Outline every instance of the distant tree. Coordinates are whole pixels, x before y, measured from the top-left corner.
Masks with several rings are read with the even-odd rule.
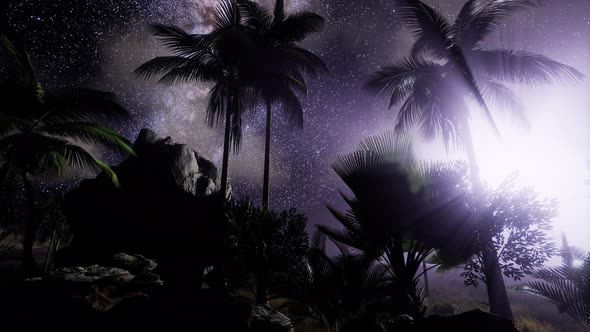
[[[267,303],[268,299],[279,295],[281,288],[296,287],[298,283],[303,282],[309,275],[305,259],[308,249],[309,242],[306,230],[307,218],[302,214],[293,209],[283,211],[279,213],[253,206],[250,202],[233,203],[230,215],[231,224],[229,233],[230,259],[226,272],[232,288],[250,288],[255,291],[257,303],[262,304]]]
[[[272,120],[272,106],[279,106],[294,126],[301,128],[303,124],[303,109],[300,103],[298,94],[307,94],[307,87],[303,74],[309,74],[314,76],[327,68],[319,57],[298,45],[311,34],[322,30],[324,25],[324,18],[314,12],[302,11],[289,15],[285,13],[284,0],[276,0],[273,13],[254,1],[244,0],[239,0],[245,23],[253,29],[259,46],[256,51],[259,63],[253,71],[251,79],[257,95],[266,106],[265,154],[262,205],[265,209],[269,207],[270,165],[270,151]]]
[[[177,27],[157,24],[152,26],[155,35],[174,53],[170,56],[159,56],[141,65],[134,71],[142,78],[148,78],[161,75],[159,82],[165,83],[188,82],[208,82],[214,84],[209,93],[209,101],[207,109],[207,123],[212,126],[218,124],[221,116],[225,116],[225,124],[221,181],[221,191],[222,197],[226,197],[228,177],[230,143],[235,153],[239,151],[241,140],[241,117],[247,107],[248,95],[252,90],[247,86],[244,71],[252,67],[253,60],[251,56],[253,44],[252,35],[242,21],[241,15],[236,0],[221,0],[217,6],[213,18],[213,31],[207,34],[190,34]]]
[[[484,2],[476,0],[467,1],[452,25],[445,17],[432,8],[418,0],[399,0],[397,9],[402,21],[416,39],[410,55],[378,70],[370,78],[366,85],[368,89],[390,99],[390,108],[402,103],[395,126],[396,132],[402,132],[418,126],[426,140],[441,136],[447,145],[463,146],[467,154],[473,187],[477,193],[483,191],[469,124],[470,105],[473,101],[482,108],[490,123],[497,132],[488,104],[493,106],[525,124],[526,118],[515,94],[504,82],[534,85],[558,79],[576,80],[584,77],[578,70],[538,54],[526,51],[506,49],[486,50],[481,45],[486,37],[508,17],[516,12],[541,5],[541,0],[493,0]],[[499,264],[495,259],[498,254],[491,251],[483,254],[491,312],[513,318]],[[479,235],[482,249],[493,250],[492,233]]]
[[[569,245],[564,237],[560,254],[562,261],[561,266],[540,269],[534,272],[532,276],[540,280],[531,281],[517,287],[516,290],[531,294],[543,298],[556,306],[560,312],[568,314],[580,323],[590,326],[590,255],[582,249]]]
[[[32,249],[38,227],[35,212],[35,200],[34,179],[45,175],[62,176],[67,174],[68,169],[103,171],[110,177],[114,184],[118,185],[117,177],[107,164],[92,155],[76,142],[94,145],[99,143],[115,147],[133,155],[130,144],[126,139],[115,131],[96,123],[111,121],[120,122],[128,117],[127,111],[116,102],[112,94],[96,90],[75,88],[62,91],[45,91],[35,75],[32,63],[24,47],[16,45],[5,37],[0,35],[0,98],[4,106],[0,109],[0,177],[2,188],[16,188],[15,182],[22,181],[27,212],[23,245],[23,258],[24,268],[27,274],[33,273],[35,268]]]

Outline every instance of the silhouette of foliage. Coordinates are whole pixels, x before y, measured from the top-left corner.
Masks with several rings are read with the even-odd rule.
[[[401,104],[395,126],[395,132],[403,132],[418,126],[423,137],[427,140],[442,137],[447,149],[451,146],[464,147],[467,153],[473,188],[479,196],[482,187],[469,124],[469,113],[474,103],[482,109],[495,133],[499,134],[488,105],[494,106],[527,127],[528,123],[515,95],[505,83],[539,84],[558,79],[577,81],[583,77],[582,73],[572,67],[531,52],[512,50],[486,50],[480,45],[487,35],[515,12],[539,5],[539,0],[512,0],[508,1],[494,0],[486,2],[472,0],[465,2],[453,25],[445,17],[429,6],[418,0],[403,0],[397,2],[397,10],[402,22],[415,38],[410,55],[378,70],[368,80],[365,87],[376,94],[390,98],[390,108]],[[491,311],[508,318],[513,318],[509,302],[492,238],[494,233],[480,233],[478,239],[483,250],[482,268],[486,275]]]
[[[231,260],[226,272],[230,282],[230,287],[235,289],[248,288],[255,290],[257,303],[266,303],[268,299],[280,296],[281,290],[296,287],[298,283],[304,282],[309,276],[305,260],[308,248],[308,236],[306,231],[307,217],[293,209],[277,212],[256,207],[249,202],[243,201],[232,205],[230,215],[229,243],[231,255]]]
[[[116,102],[112,94],[92,89],[75,88],[58,91],[46,91],[37,79],[29,56],[23,46],[14,43],[4,36],[0,36],[0,97],[6,105],[0,111],[0,182],[3,188],[13,193],[19,179],[24,185],[24,196],[27,206],[27,217],[25,230],[23,259],[27,273],[31,273],[34,266],[32,247],[37,229],[33,183],[33,179],[43,176],[62,176],[67,174],[68,169],[99,171],[104,171],[117,187],[119,183],[116,175],[107,164],[95,157],[76,142],[112,146],[134,155],[128,141],[114,130],[97,124],[108,120],[120,123],[129,117],[127,111]]]
[[[549,240],[547,232],[552,229],[551,222],[557,214],[557,203],[554,199],[542,198],[530,187],[517,187],[516,183],[517,177],[513,175],[505,180],[496,190],[488,190],[477,208],[484,211],[481,218],[482,222],[478,227],[478,232],[494,234],[493,243],[498,256],[501,272],[507,277],[516,281],[520,280],[526,275],[534,275],[534,270],[543,266],[557,251],[554,243]],[[482,253],[483,250],[479,250],[475,258],[468,261],[462,274],[465,278],[465,284],[475,286],[481,281],[486,282]]]
[[[241,120],[242,115],[249,106],[252,92],[252,88],[248,86],[245,72],[253,68],[254,60],[253,52],[254,40],[252,35],[242,21],[242,12],[239,8],[236,0],[222,0],[215,9],[212,32],[205,34],[190,34],[177,27],[158,24],[152,25],[153,32],[174,55],[168,56],[159,56],[139,66],[135,71],[140,78],[149,78],[153,76],[160,76],[159,82],[170,83],[194,81],[214,83],[209,92],[209,102],[207,108],[207,123],[212,126],[218,124],[221,116],[225,116],[224,144],[221,181],[222,191],[222,197],[226,195],[230,144],[236,154],[239,150],[242,137]]]
[[[354,197],[342,196],[351,209],[343,213],[330,207],[330,211],[344,229],[335,229],[322,225],[317,228],[333,240],[359,250],[369,260],[380,260],[386,268],[390,280],[385,294],[389,297],[387,313],[422,315],[422,301],[416,289],[418,280],[421,275],[417,273],[423,261],[437,249],[448,257],[459,254],[468,257],[472,254],[473,232],[463,228],[467,211],[461,204],[459,188],[465,169],[455,164],[426,164],[415,161],[411,142],[408,138],[396,140],[393,132],[384,135],[369,138],[361,143],[358,150],[337,160],[332,167],[353,193]],[[462,236],[462,242],[453,241]]]
[[[545,299],[555,305],[561,312],[569,315],[579,322],[590,326],[590,292],[590,255],[578,247],[569,246],[564,236],[563,244],[560,253],[562,260],[561,265],[556,267],[550,267],[537,270],[531,275],[541,280],[537,281],[531,281],[516,287],[516,290],[522,291]]]
[[[518,83],[530,85],[548,83],[556,79],[576,81],[584,76],[576,69],[532,52],[508,49],[488,50],[481,45],[487,35],[498,28],[504,21],[516,13],[541,4],[538,0],[490,1],[486,3],[471,0],[466,2],[453,25],[435,10],[420,1],[401,1],[398,6],[398,12],[403,22],[416,39],[409,56],[400,59],[374,73],[365,85],[367,89],[390,99],[390,108],[401,104],[396,123],[396,131],[402,132],[417,126],[425,138],[431,139],[441,135],[447,144],[462,145],[464,139],[462,131],[466,130],[460,120],[468,111],[471,99],[482,106],[491,120],[486,104],[504,112],[522,124],[527,124],[526,117],[516,96],[505,83]]]
[[[258,60],[252,71],[248,73],[248,79],[253,87],[256,99],[260,100],[265,104],[267,113],[266,126],[266,139],[262,206],[268,208],[269,204],[270,148],[272,121],[272,106],[279,105],[291,124],[300,129],[303,125],[303,110],[298,94],[307,94],[307,87],[303,73],[313,76],[327,69],[325,64],[313,53],[300,47],[298,43],[304,41],[310,34],[321,31],[324,25],[324,19],[320,15],[306,11],[299,12],[289,15],[285,13],[283,0],[276,0],[273,13],[257,3],[249,0],[240,0],[238,2],[245,24],[253,29],[257,40],[256,56]]]
[[[333,241],[337,251],[336,255],[328,254],[326,250],[326,235],[321,232],[317,231],[312,240],[308,255],[308,262],[311,274],[309,282],[298,288],[292,288],[288,293],[288,300],[284,305],[288,310],[290,316],[296,323],[305,319],[311,320],[316,328],[326,328],[336,331],[343,326],[371,311],[371,307],[385,299],[384,292],[384,285],[388,279],[387,270],[381,263],[368,259],[356,250],[342,243]]]

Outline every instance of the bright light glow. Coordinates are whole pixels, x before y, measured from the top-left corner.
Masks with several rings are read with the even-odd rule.
[[[577,268],[581,268],[583,266],[584,262],[580,260],[576,260],[572,262],[573,267]]]
[[[570,244],[590,250],[590,186],[586,182],[590,177],[590,172],[587,167],[590,158],[590,97],[583,87],[566,86],[557,86],[517,90],[529,117],[531,128],[527,131],[495,116],[501,135],[500,139],[494,135],[484,116],[478,111],[472,112],[470,124],[482,180],[493,187],[497,186],[512,173],[518,172],[520,183],[524,186],[533,186],[542,197],[550,197],[558,200],[560,214],[554,221],[553,236],[557,244],[562,233],[566,235]],[[464,151],[453,151],[449,155],[445,154],[443,145],[439,142],[434,144],[420,145],[418,149],[424,159],[466,159]]]
[[[564,232],[572,244],[590,249],[590,187],[586,182],[590,177],[590,173],[587,166],[590,159],[590,135],[588,129],[590,125],[590,100],[587,93],[581,89],[567,85],[534,89],[523,89],[519,91],[530,120],[531,127],[529,131],[500,123],[501,133],[501,142],[495,137],[481,116],[472,118],[474,142],[482,178],[493,186],[501,183],[511,172],[518,171],[522,185],[531,185],[543,196],[556,198],[560,205],[560,215],[554,220],[554,235],[556,239]]]

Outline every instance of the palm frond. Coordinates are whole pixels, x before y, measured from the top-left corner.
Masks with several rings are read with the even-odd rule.
[[[495,110],[501,114],[505,114],[512,123],[516,123],[522,128],[528,129],[530,124],[526,115],[525,110],[518,97],[514,91],[505,85],[492,80],[488,80],[481,84],[482,94],[486,100]]]
[[[5,243],[0,243],[0,262],[2,262],[10,260],[20,260],[22,256],[23,252],[23,250],[22,249],[11,244]]]
[[[250,0],[238,0],[238,4],[243,22],[247,25],[253,27],[259,34],[263,34],[267,32],[271,25],[273,17],[266,8],[258,3]]]
[[[36,78],[31,60],[25,49],[18,47],[4,35],[0,35],[0,78],[18,85],[28,87],[32,87],[38,93],[37,97],[42,98],[42,90]]]
[[[221,117],[226,112],[228,107],[227,103],[229,96],[227,89],[224,84],[216,84],[210,89],[209,94],[207,109],[207,121],[210,126],[213,126],[218,124]]]
[[[300,42],[306,39],[310,34],[320,32],[325,27],[325,19],[321,16],[315,13],[307,11],[302,11],[288,16],[277,26],[275,31],[277,39],[282,43],[290,44]]]
[[[479,1],[475,0],[471,0],[465,4],[453,26],[453,34],[458,40],[461,46],[466,49],[471,49],[484,40],[484,38],[492,32],[500,27],[502,23],[518,12],[543,5],[542,0],[493,0],[483,4]]]
[[[202,34],[190,34],[178,27],[159,24],[151,24],[150,27],[156,37],[161,40],[163,45],[169,48],[175,55],[185,57],[193,58],[201,54],[210,52],[209,47],[212,41],[210,35]]]
[[[416,80],[421,76],[431,75],[436,71],[440,70],[440,65],[432,61],[421,58],[413,57],[405,57],[398,60],[391,65],[386,66],[373,73],[365,84],[364,88],[374,93],[390,98],[389,106],[390,108],[406,100],[413,91]]]
[[[402,165],[411,165],[415,160],[415,153],[413,141],[411,136],[403,134],[397,134],[394,132],[386,132],[386,133],[369,137],[363,140],[359,145],[357,150],[372,154],[383,156],[384,160],[394,163],[398,163]]]
[[[117,176],[111,168],[107,164],[91,155],[91,154],[81,147],[67,142],[62,142],[61,146],[57,145],[47,151],[44,156],[43,164],[46,165],[44,172],[51,174],[64,175],[68,169],[72,169],[84,171],[104,171],[106,176],[111,180],[115,187],[121,187]]]
[[[36,130],[46,133],[53,136],[63,137],[67,137],[83,141],[83,142],[92,144],[99,143],[116,147],[132,155],[136,155],[131,146],[132,144],[124,137],[114,130],[92,123],[86,123],[80,122],[76,123],[72,122],[43,126]]]
[[[119,104],[113,93],[93,89],[81,88],[71,88],[56,91],[46,95],[46,113],[41,116],[38,122],[46,124],[55,124],[63,122],[91,122],[102,123],[112,121],[122,124],[130,119],[130,114],[124,107]]]
[[[276,25],[281,23],[285,18],[286,17],[284,4],[284,0],[275,0],[275,3],[273,13],[273,17],[274,17],[273,21],[273,25]]]
[[[575,247],[569,246],[564,237],[564,244],[560,254],[562,257],[562,266],[546,268],[534,271],[533,276],[540,281],[532,281],[516,287],[516,290],[540,297],[555,305],[561,312],[565,312],[579,322],[585,324],[590,325],[590,298],[587,297],[588,282],[590,267],[576,264],[576,260],[583,264],[588,264],[590,255],[585,251]]]
[[[313,76],[317,76],[320,74],[327,73],[328,69],[326,65],[320,57],[316,55],[312,52],[297,46],[291,46],[282,50],[282,57],[286,58],[289,63],[289,68],[300,70],[304,73]]]
[[[165,57],[157,57],[146,62],[136,69],[135,72],[140,78],[148,79],[153,76],[158,75],[163,75],[158,82],[171,84],[180,82],[182,83],[191,81],[198,82],[217,80],[222,79],[224,74],[216,59],[208,54],[204,54],[198,59],[175,56]]]
[[[278,96],[281,103],[283,112],[284,112],[288,119],[289,123],[298,128],[303,128],[304,119],[303,121],[304,113],[303,108],[300,101],[298,96],[294,93],[292,89],[283,89],[282,93]]]
[[[214,17],[214,22],[213,24],[216,30],[220,31],[233,26],[237,26],[241,24],[241,17],[240,10],[236,1],[234,0],[221,0],[216,7]]]
[[[575,68],[550,59],[542,55],[531,52],[525,51],[505,49],[506,50],[476,50],[468,52],[467,58],[478,75],[485,76],[495,80],[533,85],[552,82],[554,80],[561,80],[573,82],[583,79],[584,75]]]
[[[450,25],[444,17],[434,9],[420,1],[416,0],[401,0],[397,2],[397,12],[403,24],[412,34],[416,40],[422,40],[422,43],[426,43],[431,46],[433,51],[438,54],[446,52],[447,44],[450,39],[450,35],[451,29]]]

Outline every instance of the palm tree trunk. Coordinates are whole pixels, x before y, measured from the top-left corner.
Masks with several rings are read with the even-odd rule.
[[[493,234],[487,233],[482,234],[482,254],[488,299],[490,307],[490,312],[512,320],[513,314],[510,305],[506,288],[498,259],[498,255],[493,244]],[[464,136],[463,143],[467,152],[473,188],[475,194],[480,195],[483,191],[481,180],[468,120],[467,115],[462,118],[462,132]]]
[[[230,144],[231,120],[232,111],[234,111],[234,107],[233,100],[237,97],[232,96],[229,103],[226,109],[225,120],[224,142],[223,153],[222,167],[221,178],[221,196],[224,201],[227,199],[228,171],[229,156]]]
[[[271,136],[272,112],[272,107],[271,102],[267,102],[267,113],[266,126],[265,149],[264,172],[263,184],[263,188],[262,209],[266,211],[269,207],[269,198],[270,158],[270,150]]]
[[[25,220],[25,232],[23,242],[23,268],[26,276],[32,276],[35,272],[36,264],[33,255],[33,247],[37,229],[35,210],[35,204],[32,184],[26,172],[22,170],[21,175],[24,186],[24,193],[27,210],[27,216]]]
[[[429,284],[427,272],[428,272],[426,264],[427,263],[423,260],[422,262],[423,274],[424,285],[425,295],[428,299],[429,295]]]

